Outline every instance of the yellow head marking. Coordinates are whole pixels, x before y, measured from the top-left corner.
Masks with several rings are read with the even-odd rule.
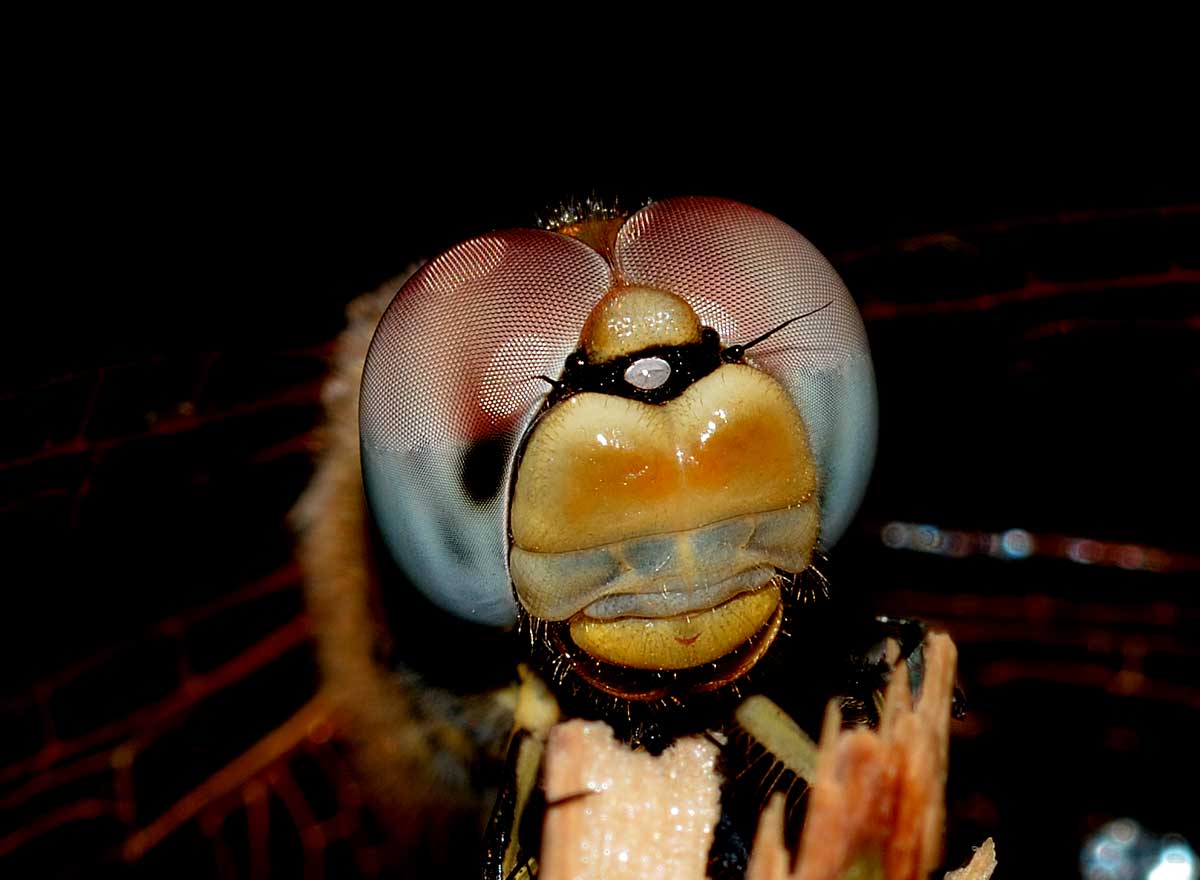
[[[692,308],[681,297],[662,291],[641,287],[622,287],[609,292],[594,309],[584,326],[580,341],[590,360],[595,363],[605,362],[652,346],[694,343],[701,341],[701,323]]]

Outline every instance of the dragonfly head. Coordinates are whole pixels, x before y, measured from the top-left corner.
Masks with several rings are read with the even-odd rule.
[[[433,259],[403,287],[381,320],[364,370],[360,424],[366,492],[383,536],[410,580],[447,611],[501,626],[518,619],[554,667],[619,700],[658,701],[678,688],[708,690],[736,681],[764,655],[780,630],[792,582],[843,532],[863,493],[875,446],[874,379],[861,320],[841,280],[811,244],[779,220],[752,208],[719,199],[683,198],[654,203],[627,217],[606,216],[554,230],[513,230],[472,239]]]
[[[555,389],[519,449],[510,512],[510,574],[524,612],[541,621],[566,623],[570,641],[592,658],[627,669],[678,670],[709,665],[753,642],[773,639],[778,627],[781,573],[798,573],[808,567],[820,524],[816,470],[802,416],[784,388],[769,375],[744,363],[726,363],[718,333],[702,326],[693,309],[679,295],[643,287],[617,288],[605,295],[586,321],[577,351],[568,357]]]

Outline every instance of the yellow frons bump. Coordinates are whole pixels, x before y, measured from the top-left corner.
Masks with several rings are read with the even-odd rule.
[[[581,342],[592,362],[605,362],[652,346],[677,345],[700,342],[701,327],[698,317],[685,300],[675,294],[647,288],[628,287],[615,289],[606,295],[594,309],[581,334]]]

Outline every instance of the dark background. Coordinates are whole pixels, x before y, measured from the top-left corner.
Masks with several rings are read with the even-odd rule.
[[[1071,876],[1083,837],[1108,819],[1130,815],[1153,831],[1196,835],[1195,809],[1185,801],[1199,784],[1192,746],[1200,712],[1194,415],[1200,383],[1200,188],[1189,144],[1152,127],[1144,137],[1099,115],[1067,134],[1033,125],[919,136],[885,119],[834,142],[821,130],[767,133],[748,126],[735,147],[715,144],[690,125],[590,134],[575,128],[517,140],[463,123],[385,130],[361,120],[336,137],[316,123],[278,131],[259,122],[213,127],[175,118],[113,138],[81,125],[76,140],[50,138],[11,181],[16,194],[0,406],[0,537],[6,562],[0,749],[0,862],[19,875],[92,876],[97,869],[294,876],[378,874],[386,835],[357,794],[336,734],[316,723],[263,763],[236,763],[305,705],[318,681],[284,515],[310,476],[319,384],[346,301],[448,245],[491,228],[525,224],[566,197],[619,195],[627,204],[678,194],[724,195],[775,213],[811,239],[839,269],[864,311],[880,384],[881,431],[876,473],[859,522],[834,555],[835,583],[889,613],[916,615],[947,627],[960,646],[961,679],[973,712],[956,730],[949,796],[951,862],[993,834],[1005,876]],[[1038,553],[1023,561],[888,548],[879,536],[887,522],[923,523],[972,535],[1022,527],[1039,538]],[[127,845],[197,790],[209,800],[140,855]],[[1070,538],[1094,539],[1092,565],[1073,561]],[[1137,565],[1121,568],[1114,547],[1141,547]]]

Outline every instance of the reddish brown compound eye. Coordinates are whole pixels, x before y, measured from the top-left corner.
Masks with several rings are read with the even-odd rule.
[[[612,663],[670,669],[723,650],[771,615],[773,605],[758,592],[763,571],[803,567],[815,545],[835,542],[860,502],[873,457],[876,419],[873,373],[860,316],[839,277],[810,243],[776,217],[720,198],[678,198],[653,204],[622,220],[607,220],[602,236],[523,230],[491,234],[458,245],[427,264],[401,289],[380,323],[364,369],[360,416],[364,477],[372,511],[393,554],[412,581],[439,605],[466,618],[502,625],[515,619],[515,596],[533,617],[574,621],[571,632]],[[622,621],[671,618],[701,609],[729,608],[712,629],[724,634],[699,654],[675,649],[698,641],[672,624],[662,624],[657,646],[629,653]],[[799,315],[806,316],[734,358],[728,353]]]
[[[491,234],[458,245],[429,262],[399,292],[381,319],[366,361],[361,392],[360,421],[364,478],[372,511],[393,555],[414,584],[445,609],[483,624],[511,623],[515,611],[505,564],[506,482],[518,441],[544,397],[546,385],[537,376],[558,374],[592,306],[606,291],[611,273],[602,257],[577,240],[544,231],[520,230]],[[480,474],[491,467],[500,474]]]

